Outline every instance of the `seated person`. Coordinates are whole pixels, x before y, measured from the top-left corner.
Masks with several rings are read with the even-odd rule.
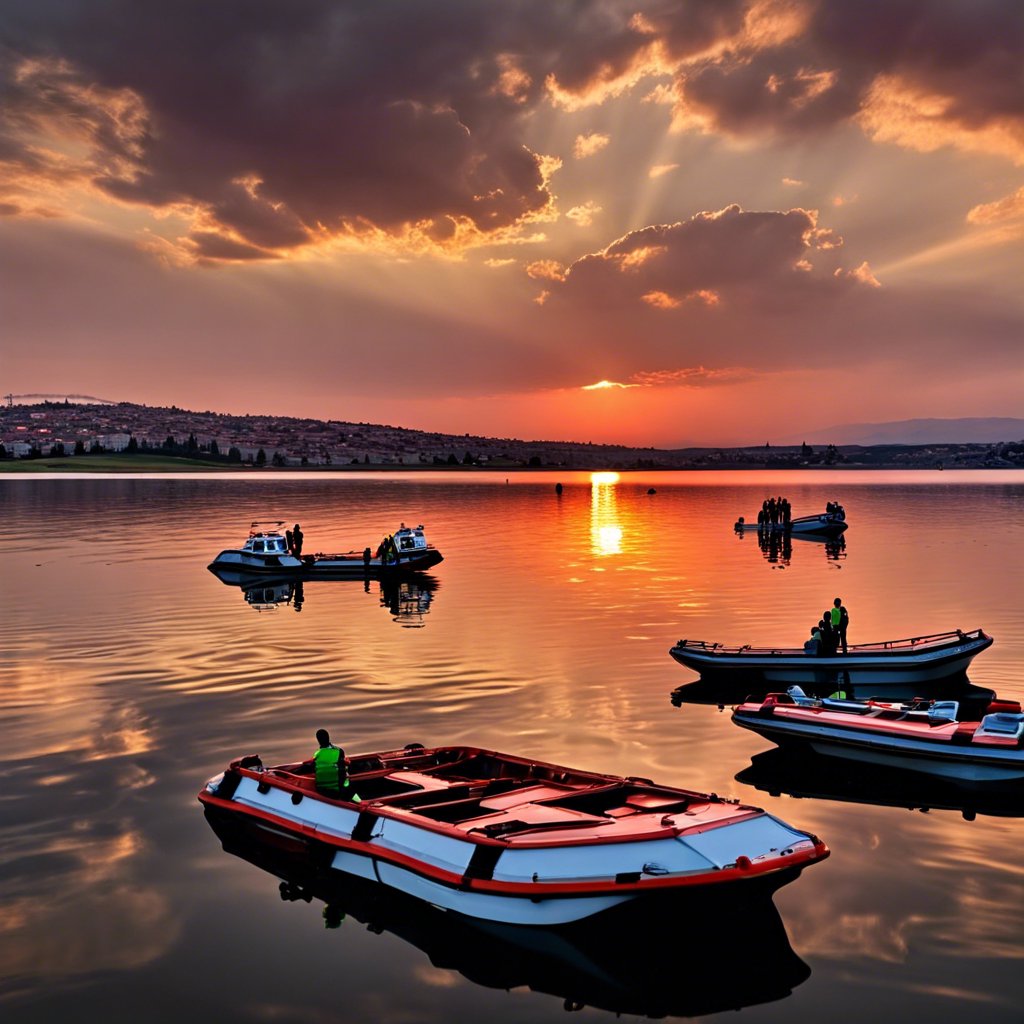
[[[360,802],[360,798],[352,787],[348,774],[344,751],[330,742],[329,732],[325,729],[319,729],[315,735],[319,746],[312,759],[314,767],[316,788],[323,795],[355,803]]]

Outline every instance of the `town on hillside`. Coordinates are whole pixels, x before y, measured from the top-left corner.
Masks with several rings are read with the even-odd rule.
[[[67,400],[19,404],[10,399],[0,407],[0,459],[31,460],[118,454],[124,457],[126,470],[133,456],[168,456],[210,464],[276,468],[414,467],[469,466],[500,468],[559,468],[591,470],[747,468],[770,469],[819,468],[1008,468],[1024,466],[1024,440],[992,444],[870,445],[761,445],[745,447],[657,449],[563,441],[538,441],[436,433],[375,424],[266,415],[237,415],[126,403],[78,403]]]

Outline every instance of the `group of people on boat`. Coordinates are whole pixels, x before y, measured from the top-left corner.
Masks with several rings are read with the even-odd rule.
[[[842,603],[841,598],[836,597],[831,608],[826,609],[817,625],[811,628],[809,638],[804,644],[804,650],[808,655],[826,657],[835,656],[841,648],[843,654],[847,654],[847,632],[849,621],[848,611]]]
[[[825,511],[827,515],[831,515],[842,521],[845,521],[845,509],[840,503],[830,501],[826,503]]]
[[[787,497],[778,496],[765,499],[758,513],[757,522],[759,528],[767,526],[788,526],[791,520],[791,505]]]
[[[303,534],[300,527],[300,524],[296,523],[292,530],[285,530],[285,537],[289,552],[296,557],[301,557],[303,542]]]

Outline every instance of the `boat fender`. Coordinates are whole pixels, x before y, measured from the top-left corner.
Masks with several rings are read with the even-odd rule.
[[[291,802],[295,805],[299,804],[303,799],[303,794],[298,792],[293,792],[291,796]]]
[[[405,745],[403,749],[406,751],[424,750],[425,748],[423,744],[413,742]]]
[[[615,875],[615,879],[614,880],[616,884],[635,884],[639,882],[641,878],[641,872],[637,871],[633,872],[621,872]]]
[[[737,869],[745,871],[751,869],[751,862],[748,856],[742,855],[736,858],[735,865]]]
[[[268,793],[271,787],[269,783],[264,780],[260,780],[257,786],[257,790],[260,794],[264,794]]]

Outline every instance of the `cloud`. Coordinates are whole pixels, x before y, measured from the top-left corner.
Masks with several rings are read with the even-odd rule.
[[[782,180],[782,184],[788,187],[805,187],[807,183],[801,180],[789,177],[784,177]]]
[[[603,390],[626,389],[638,386],[637,384],[632,384],[606,380],[602,380],[595,383],[581,386],[581,390],[589,391],[594,390]]]
[[[991,225],[1016,224],[1024,221],[1024,186],[1014,192],[996,201],[975,206],[968,213],[966,218],[969,223],[977,225]]]
[[[594,132],[586,135],[578,135],[575,140],[573,154],[576,159],[583,159],[593,155],[604,149],[610,143],[610,137],[605,134]]]
[[[656,179],[679,168],[679,163],[671,163],[669,164],[661,164],[652,166],[647,174],[650,179]]]
[[[316,0],[285,8],[271,0],[220,0],[214,17],[203,4],[141,5],[131,0],[38,0],[6,10],[0,37],[2,208],[8,217],[39,209],[79,216],[84,202],[117,204],[164,218],[154,229],[179,259],[216,262],[277,259],[339,245],[392,252],[458,253],[471,246],[517,240],[537,221],[556,217],[549,180],[558,162],[527,144],[531,115],[549,106],[570,110],[593,106],[642,84],[651,98],[671,100],[678,128],[736,135],[811,135],[856,122],[871,140],[927,151],[946,145],[1024,160],[1024,104],[1018,74],[1024,27],[1016,5],[999,0],[943,5],[910,0],[864,5],[838,0],[640,0],[633,6],[590,0],[571,5],[532,0],[495,6],[444,1],[403,7],[400,19],[388,5]],[[596,131],[576,137],[576,157],[588,157],[607,145],[609,135]],[[649,172],[657,177],[675,166],[661,163]]]
[[[597,214],[601,212],[602,207],[597,204],[593,201],[588,201],[580,205],[571,208],[566,212],[565,216],[581,227],[586,227],[591,225]]]
[[[526,270],[527,275],[535,279],[555,281],[564,281],[565,269],[562,264],[554,260],[538,260],[527,265]]]
[[[712,307],[723,301],[739,301],[748,305],[764,301],[775,303],[784,292],[815,290],[825,293],[853,284],[869,283],[860,268],[837,278],[836,254],[843,240],[827,228],[819,227],[816,212],[795,208],[785,212],[747,212],[734,205],[718,211],[700,213],[685,221],[664,225],[653,225],[629,233],[600,251],[577,258],[568,268],[540,261],[533,276],[545,276],[558,287],[553,292],[574,305],[627,307],[643,303],[660,311],[679,311],[694,304]],[[817,266],[809,269],[805,257],[815,252]]]

